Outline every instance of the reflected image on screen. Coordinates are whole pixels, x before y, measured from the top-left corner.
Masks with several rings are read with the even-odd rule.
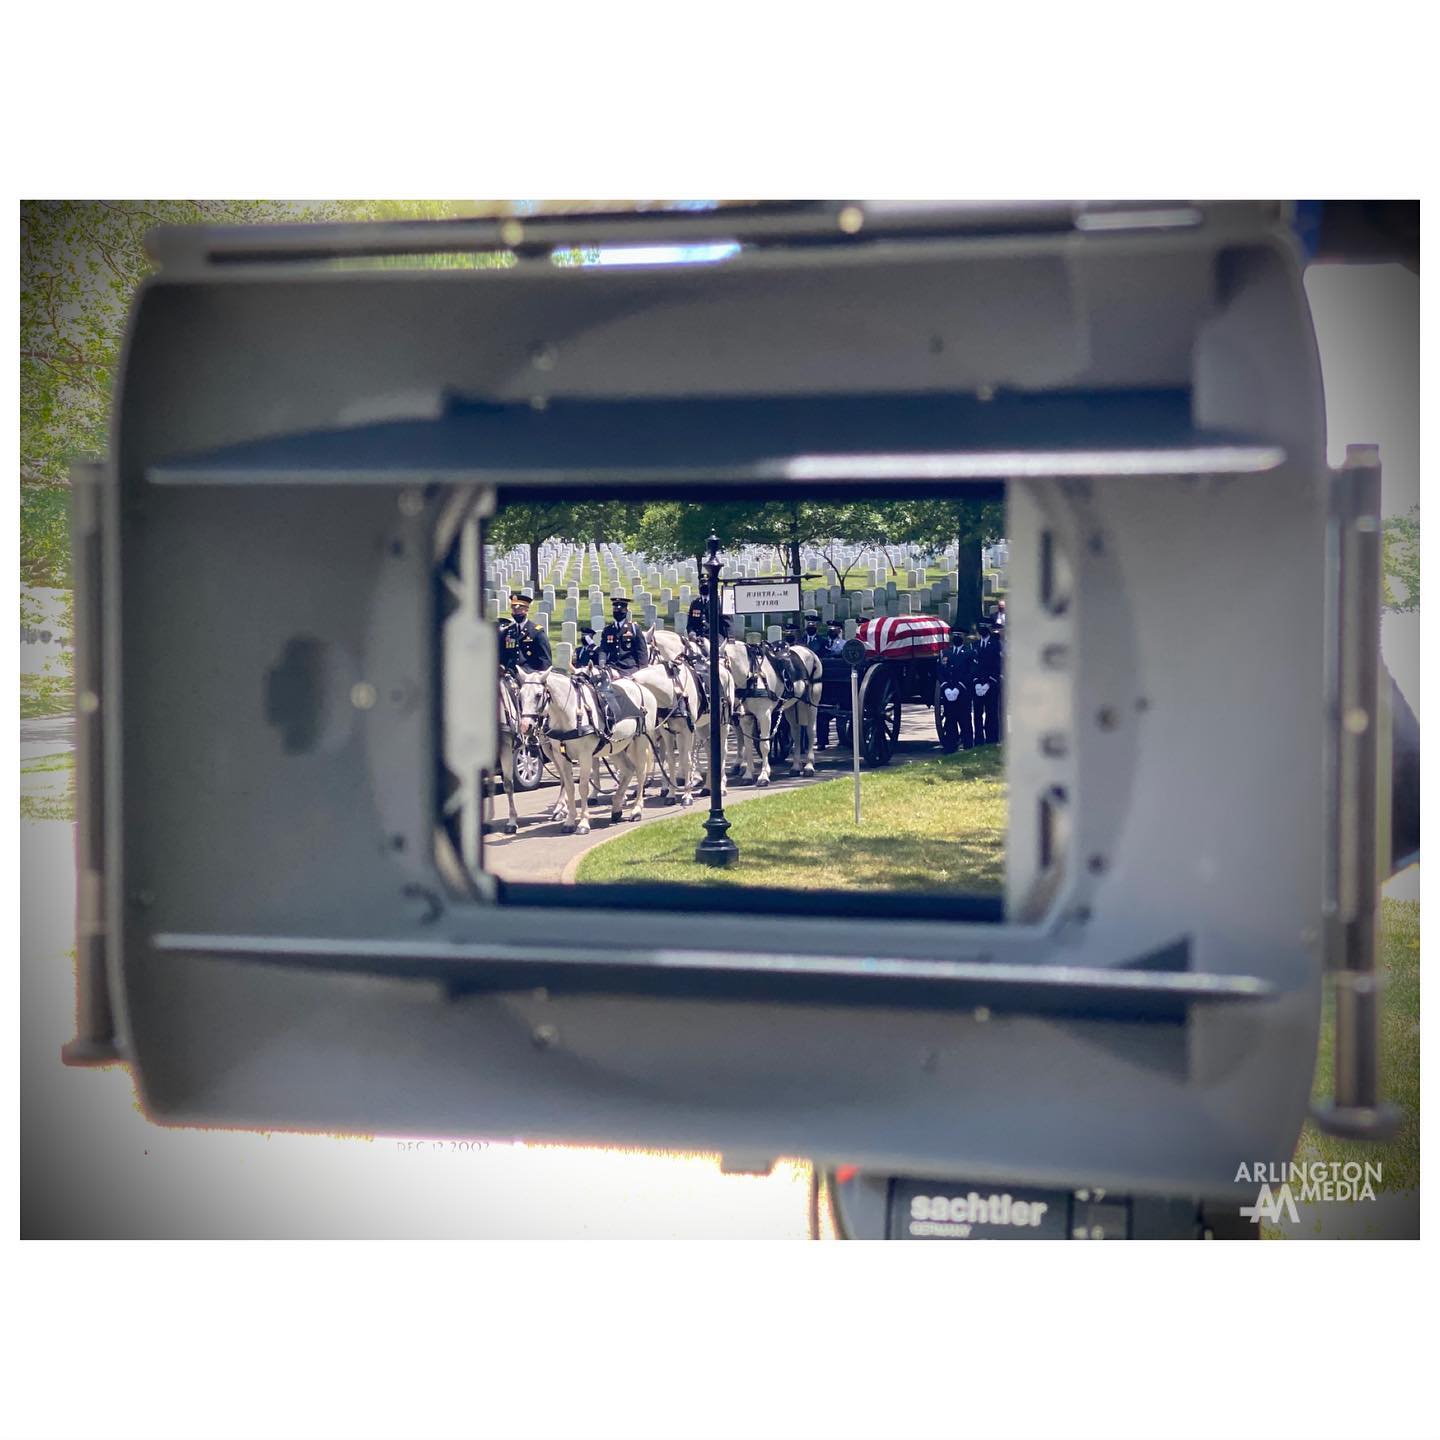
[[[523,887],[732,886],[812,895],[902,893],[999,901],[1004,893],[1007,825],[1005,660],[1008,553],[1004,489],[996,485],[941,498],[845,497],[709,504],[673,498],[571,501],[503,497],[471,544],[479,579],[448,584],[495,631],[497,759],[473,792],[482,814],[471,819],[477,868],[517,900]],[[712,745],[719,751],[719,807],[712,796]],[[463,533],[452,551],[450,570],[462,569]]]

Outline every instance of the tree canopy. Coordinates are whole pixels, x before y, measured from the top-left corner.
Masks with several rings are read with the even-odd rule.
[[[21,576],[26,584],[67,586],[71,583],[68,526],[69,469],[72,461],[105,455],[115,374],[134,290],[153,270],[142,243],[147,232],[160,225],[188,224],[224,225],[313,221],[427,219],[515,213],[512,202],[422,200],[386,201],[52,200],[21,203]],[[427,257],[380,257],[375,263],[495,266],[509,263],[506,256],[481,254]],[[539,209],[595,208],[594,202],[545,202]]]

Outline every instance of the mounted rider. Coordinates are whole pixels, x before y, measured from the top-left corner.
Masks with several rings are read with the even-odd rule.
[[[582,632],[582,642],[576,650],[572,662],[573,668],[586,668],[598,663],[599,653],[598,637],[593,629],[587,628]]]
[[[697,640],[708,637],[709,631],[709,580],[703,577],[699,582],[699,593],[690,603],[687,614],[686,629],[687,636]],[[729,638],[731,631],[730,617],[722,614],[719,621],[720,638]]]
[[[511,616],[499,621],[500,664],[514,676],[522,668],[528,671],[548,670],[553,662],[548,635],[527,618],[533,597],[527,590],[513,592],[510,599]]]
[[[599,644],[599,660],[601,664],[622,675],[627,675],[649,663],[649,650],[642,630],[629,616],[630,597],[616,593],[611,596],[612,618],[603,629]]]

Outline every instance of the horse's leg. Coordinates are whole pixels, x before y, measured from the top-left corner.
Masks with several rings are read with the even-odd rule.
[[[735,739],[736,764],[733,772],[736,778],[743,783],[751,779],[751,747],[750,732],[754,718],[748,707],[749,702],[742,702],[736,712]]]
[[[720,770],[721,794],[722,798],[728,791],[727,767],[723,762],[725,758],[729,739],[730,723],[726,715],[715,712],[712,718],[712,731],[719,731],[714,741],[719,745],[722,758]]]
[[[590,829],[587,798],[589,791],[595,757],[593,745],[577,742],[579,753],[580,780],[578,790],[578,804],[567,794],[567,799],[571,799],[571,815],[576,833],[581,834],[588,833]]]
[[[678,801],[679,779],[674,763],[676,742],[668,723],[658,729],[656,736],[657,749],[661,755],[659,796],[663,804],[670,805]]]
[[[559,773],[570,762],[561,744],[542,739],[542,748],[548,756],[552,767]],[[564,791],[555,800],[551,815],[552,821],[559,821],[567,817],[573,819],[573,805]],[[571,765],[572,779],[575,766]]]
[[[765,786],[770,784],[770,728],[776,710],[767,700],[756,700],[759,710],[750,710],[750,753],[745,758],[750,767],[750,778],[755,785]]]
[[[693,802],[694,731],[687,724],[683,724],[675,740],[675,774],[684,778],[679,787],[681,805],[688,808]]]
[[[513,746],[506,746],[502,748],[501,765],[501,776],[508,804],[508,817],[504,828],[506,834],[512,835],[518,832],[518,815],[515,799],[515,763]]]
[[[616,748],[612,738],[612,767],[616,776],[616,785],[611,801],[610,822],[614,824],[619,822],[634,769],[630,759],[631,745],[627,744],[620,748]]]
[[[759,772],[755,780],[756,785],[763,788],[769,785],[771,779],[769,754],[775,711],[775,707],[772,702],[759,714],[755,715],[756,739],[756,754],[759,765]]]
[[[637,822],[643,818],[645,788],[649,773],[651,754],[649,743],[641,733],[637,733],[628,750],[629,761],[636,773],[637,785],[634,806],[623,816],[626,821]]]
[[[802,704],[797,704],[797,711],[801,712],[799,723],[803,744],[801,754],[801,774],[805,777],[813,777],[815,773],[815,730],[817,719],[817,705],[808,699]],[[807,686],[807,695],[813,694],[813,690]]]
[[[557,805],[557,813],[552,815],[552,819],[560,820],[563,813],[564,819],[563,828],[568,834],[577,828],[576,796],[574,768],[570,755],[565,753],[558,757],[558,765],[562,786],[562,796]]]

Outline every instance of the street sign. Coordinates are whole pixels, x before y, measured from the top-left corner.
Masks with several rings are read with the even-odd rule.
[[[722,592],[722,614],[773,614],[800,609],[800,580],[766,580],[727,582]]]
[[[863,663],[867,653],[862,642],[855,638],[851,638],[844,643],[841,652],[842,658],[853,667],[857,667]]]

